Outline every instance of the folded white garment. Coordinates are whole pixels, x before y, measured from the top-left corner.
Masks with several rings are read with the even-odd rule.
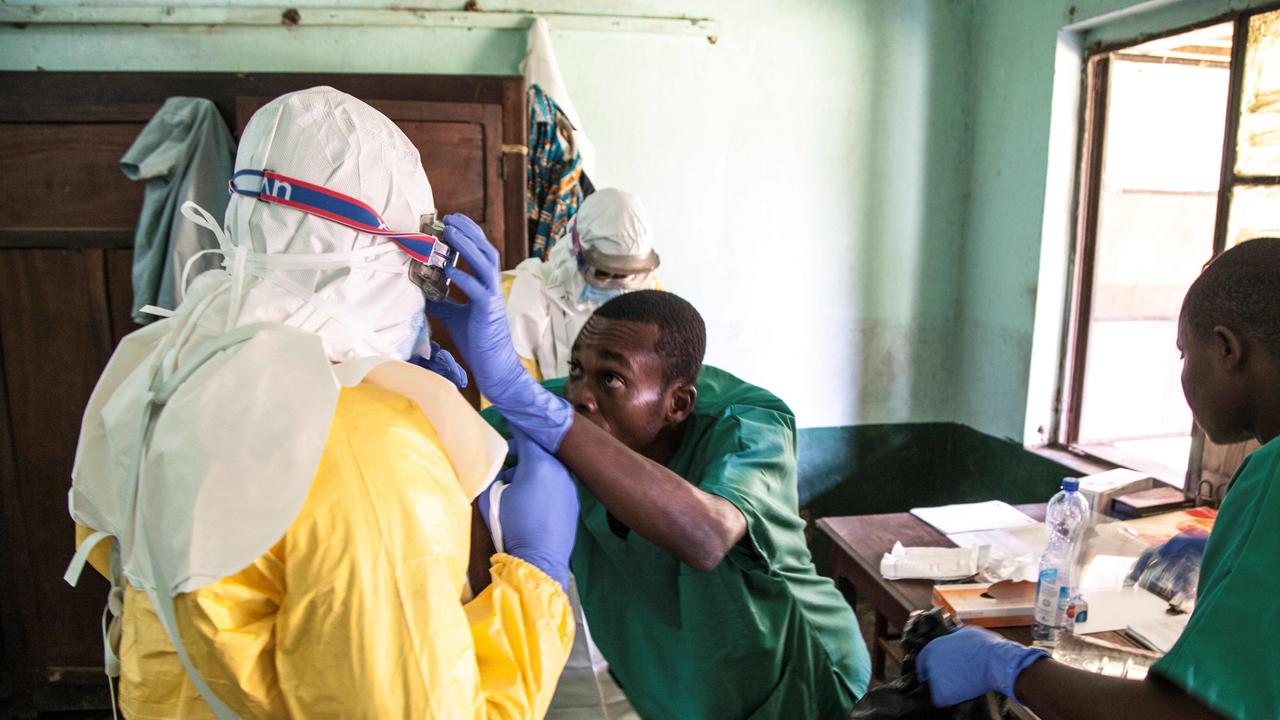
[[[989,548],[984,546],[948,548],[930,547],[905,547],[898,541],[889,553],[885,554],[881,561],[880,570],[883,577],[890,580],[908,579],[955,580],[971,577],[976,574],[985,561]]]

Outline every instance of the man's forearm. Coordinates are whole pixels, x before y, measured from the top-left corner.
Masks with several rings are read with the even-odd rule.
[[[742,514],[727,500],[704,492],[662,465],[629,449],[607,432],[578,414],[561,443],[556,455],[583,483],[586,487],[619,521],[695,569],[708,570],[718,565],[725,555],[745,534],[746,524]]]
[[[1055,661],[1046,659],[1036,662],[1021,673],[1016,680],[1015,689],[1018,699],[1044,720],[1105,720],[1119,717],[1136,718],[1178,718],[1182,720],[1218,720],[1222,717],[1179,688],[1167,682],[1151,677],[1143,681],[1128,680],[1099,675],[1076,669]]]

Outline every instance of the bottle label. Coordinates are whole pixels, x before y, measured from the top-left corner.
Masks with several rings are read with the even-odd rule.
[[[1055,627],[1062,626],[1069,602],[1070,588],[1058,584],[1058,570],[1054,568],[1041,569],[1037,590],[1034,617],[1036,623]]]

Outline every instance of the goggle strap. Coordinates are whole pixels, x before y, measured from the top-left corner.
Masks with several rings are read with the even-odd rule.
[[[294,209],[345,226],[358,232],[387,238],[416,260],[427,263],[437,237],[418,232],[405,232],[388,229],[380,215],[365,203],[327,188],[267,170],[240,170],[234,174],[228,184],[230,193],[253,198],[260,201]],[[257,188],[240,186],[246,177],[249,183],[257,179]]]

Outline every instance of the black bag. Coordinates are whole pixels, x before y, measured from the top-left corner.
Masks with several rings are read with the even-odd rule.
[[[997,696],[990,694],[949,708],[936,708],[931,701],[927,685],[918,681],[914,669],[916,656],[927,643],[950,632],[955,627],[951,620],[944,616],[942,609],[935,607],[928,611],[914,614],[904,626],[900,643],[905,653],[899,678],[871,690],[857,703],[849,716],[849,720],[992,720],[1001,718]]]

